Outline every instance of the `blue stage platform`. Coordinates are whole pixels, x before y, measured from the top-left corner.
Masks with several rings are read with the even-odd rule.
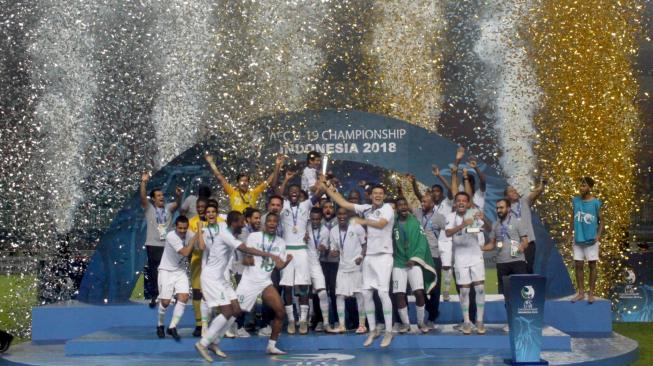
[[[136,302],[118,305],[93,305],[73,301],[32,308],[32,341],[37,342],[61,342],[111,328],[134,327],[154,327],[156,316],[156,309],[151,309],[143,302]],[[596,336],[609,336],[612,331],[610,301],[599,299],[593,305],[584,301],[572,303],[567,299],[548,300],[545,304],[544,323],[567,334],[590,334]],[[485,310],[485,324],[506,324],[506,317],[503,300],[500,295],[488,295]],[[459,302],[455,301],[441,302],[439,324],[452,324],[461,322],[462,318]],[[190,327],[194,324],[193,311],[189,306],[180,323],[180,327]],[[166,315],[171,316],[172,310]]]
[[[163,340],[156,338],[153,327],[124,327],[95,332],[66,342],[65,351],[66,356],[125,354],[146,353],[150,354],[178,352],[184,352],[192,348],[197,339],[192,337],[192,328],[183,328],[179,330],[182,339],[178,343],[170,337]],[[391,349],[477,349],[510,349],[509,340],[501,325],[488,326],[486,335],[472,335],[466,336],[448,324],[439,331],[426,334],[405,334],[397,335],[390,346]],[[282,335],[279,342],[279,347],[287,351],[345,350],[366,349],[363,345],[366,335],[358,335],[353,332],[341,335],[334,335],[312,332],[307,335]],[[267,344],[267,337],[253,336],[249,338],[225,339],[221,342],[221,350],[226,351],[249,351],[264,352]],[[543,329],[543,340],[542,349],[546,351],[571,351],[571,336],[550,327]],[[378,348],[379,339],[371,348]]]
[[[508,349],[421,349],[416,347],[411,349],[391,349],[323,350],[291,352],[287,355],[270,357],[261,352],[228,352],[228,358],[217,360],[214,364],[231,364],[240,366],[309,365],[377,366],[384,365],[421,366],[426,365],[487,366],[505,366],[503,360],[511,355]],[[182,352],[169,353],[118,355],[66,356],[64,352],[64,344],[42,344],[24,343],[13,346],[7,353],[0,355],[0,364],[10,366],[52,366],[73,365],[96,366],[140,366],[144,365],[175,366],[207,365],[191,347]],[[579,366],[625,366],[638,359],[637,342],[617,334],[612,333],[609,337],[597,338],[572,338],[571,351],[544,351],[541,356],[552,365]],[[167,339],[159,341],[166,346],[174,341]]]
[[[156,309],[150,309],[144,301],[124,304],[91,305],[77,302],[68,302],[33,308],[33,343],[16,346],[1,360],[10,365],[59,365],[76,364],[114,366],[151,364],[164,365],[200,365],[204,363],[193,350],[193,343],[198,340],[190,335],[194,325],[193,312],[189,306],[180,323],[181,342],[175,342],[170,336],[159,340],[155,334]],[[262,352],[267,342],[267,337],[224,339],[220,347],[230,355],[226,363],[237,363],[242,366],[278,364],[282,362],[293,364],[319,362],[337,365],[367,365],[390,364],[413,365],[429,364],[484,365],[501,365],[510,354],[507,334],[500,330],[506,321],[503,298],[499,295],[487,295],[485,318],[488,330],[487,334],[465,336],[454,330],[452,325],[461,321],[460,306],[455,295],[450,302],[441,302],[440,329],[428,334],[398,334],[388,349],[379,349],[379,339],[370,350],[361,346],[365,336],[356,334],[332,335],[311,333],[306,336],[282,334],[278,345],[290,353],[285,357],[268,357]],[[547,301],[545,305],[542,357],[554,365],[616,366],[629,364],[638,358],[638,347],[636,342],[612,332],[610,302],[601,299],[590,305],[585,301],[572,303],[566,298]],[[414,307],[409,312],[414,322]]]

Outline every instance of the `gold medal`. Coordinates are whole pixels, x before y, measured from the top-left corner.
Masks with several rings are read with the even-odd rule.
[[[294,226],[292,231],[293,231],[294,234],[297,234],[298,232],[298,230],[296,226]]]
[[[503,243],[502,241],[498,241],[497,244],[497,248],[501,248],[503,247]]]

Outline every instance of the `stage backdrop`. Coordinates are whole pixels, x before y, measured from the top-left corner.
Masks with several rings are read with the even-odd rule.
[[[453,160],[457,146],[437,134],[400,120],[357,111],[339,111],[328,110],[317,112],[304,112],[260,119],[251,127],[258,133],[263,145],[260,158],[272,162],[275,152],[282,152],[301,162],[308,151],[315,150],[331,154],[331,158],[340,162],[333,166],[343,179],[344,191],[349,190],[360,179],[381,181],[389,178],[382,171],[388,170],[400,173],[413,173],[421,183],[429,185],[434,183],[430,165],[436,164],[442,167],[444,176],[450,177],[448,166]],[[143,269],[146,254],[144,249],[145,225],[137,191],[125,204],[101,239],[82,282],[78,299],[93,303],[118,303],[128,301],[135,283]],[[189,192],[196,188],[198,183],[211,181],[209,170],[204,160],[205,151],[211,151],[224,169],[248,170],[259,164],[234,156],[225,156],[221,154],[231,142],[220,141],[220,136],[213,136],[206,141],[191,147],[153,175],[149,187],[163,186],[167,197],[171,197],[177,184]],[[538,246],[535,271],[547,277],[547,297],[559,297],[573,293],[571,281],[555,244],[539,220],[535,213],[533,217]],[[485,212],[492,220],[496,219],[494,202],[501,196],[507,182],[492,168],[480,161],[480,169],[487,175],[487,187]]]

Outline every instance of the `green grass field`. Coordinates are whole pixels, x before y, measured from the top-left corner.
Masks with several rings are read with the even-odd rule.
[[[653,323],[613,323],[613,330],[618,333],[635,340],[639,343],[640,350],[640,359],[632,365],[638,366],[653,365]]]
[[[0,275],[0,328],[16,336],[15,342],[21,342],[29,339],[29,334],[31,322],[31,307],[37,305],[37,294],[36,277],[32,275]]]

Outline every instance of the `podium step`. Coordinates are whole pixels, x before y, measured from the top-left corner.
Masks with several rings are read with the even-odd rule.
[[[192,337],[192,328],[180,328],[179,333],[182,338],[180,342],[176,342],[169,336],[164,339],[157,339],[153,325],[152,327],[118,327],[96,332],[67,341],[65,345],[65,356],[100,355],[152,354],[194,351],[193,346],[199,339]],[[503,325],[486,325],[487,331],[485,335],[464,335],[449,325],[441,326],[440,330],[427,334],[396,334],[390,349],[509,349],[509,337],[502,329]],[[366,335],[358,335],[352,332],[341,335],[329,335],[322,333],[312,333],[303,336],[282,334],[278,344],[281,349],[291,351],[341,350],[364,349],[363,345]],[[223,339],[220,346],[224,352],[241,352],[245,351],[264,352],[268,339],[253,335],[249,338]],[[571,336],[551,327],[544,327],[542,351],[571,351]],[[381,337],[379,337],[371,348],[378,348]]]

